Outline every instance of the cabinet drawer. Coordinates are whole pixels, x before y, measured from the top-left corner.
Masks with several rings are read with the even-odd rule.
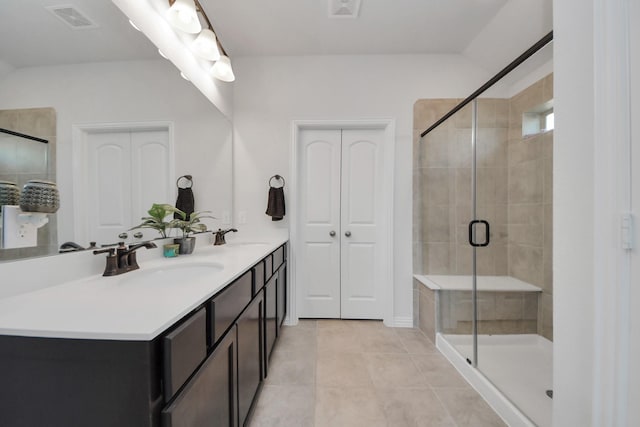
[[[164,395],[165,401],[170,400],[175,393],[184,383],[206,357],[207,350],[206,343],[206,313],[204,309],[200,309],[170,333],[163,338],[163,349],[164,359],[163,363],[164,385]]]
[[[162,411],[162,427],[185,427],[204,426],[237,427],[237,379],[238,375],[237,366],[237,345],[236,332],[233,328],[221,341],[216,349],[202,365],[196,374],[171,404]]]
[[[264,261],[265,260],[261,261],[252,268],[253,272],[253,294],[254,296],[261,291],[264,286],[265,280]]]
[[[269,280],[273,274],[274,270],[273,269],[273,257],[274,256],[270,255],[264,259],[265,267],[265,281]]]
[[[209,345],[212,346],[220,339],[252,299],[252,271],[248,271],[219,294],[212,299],[209,306],[210,312],[210,323],[211,332]]]
[[[284,246],[281,246],[281,247],[275,250],[272,255],[273,259],[273,271],[277,271],[280,267],[282,264],[284,260]]]

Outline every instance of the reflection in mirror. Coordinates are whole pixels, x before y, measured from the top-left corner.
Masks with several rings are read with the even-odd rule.
[[[45,135],[52,143],[48,161],[60,191],[60,209],[48,226],[50,239],[38,239],[48,243],[46,251],[38,247],[38,252],[25,250],[20,257],[58,253],[59,245],[70,241],[86,248],[91,240],[98,240],[98,245],[118,242],[120,234],[139,222],[153,202],[174,204],[177,196],[176,179],[182,175],[193,175],[195,210],[210,210],[217,219],[205,221],[210,229],[225,228],[231,216],[231,123],[195,87],[181,78],[176,68],[158,55],[157,48],[142,34],[133,29],[126,18],[110,1],[74,0],[74,6],[96,25],[86,29],[72,29],[47,8],[58,3],[51,0],[23,0],[19,2],[0,2],[0,49],[3,53],[0,63],[0,111],[11,111],[49,107],[53,114],[54,135]],[[140,155],[147,171],[141,174],[134,166],[103,167],[97,174],[97,167],[91,167],[87,156],[95,147],[96,138],[86,138],[107,129],[153,130],[159,128],[168,129],[169,150],[160,157],[148,152],[131,153],[132,158]],[[120,222],[98,238],[92,225],[105,218],[97,218],[107,210],[97,206],[90,196],[100,186],[111,195],[120,195],[121,210],[109,210],[109,216],[121,215]],[[0,115],[0,128],[15,129],[16,115]],[[135,239],[130,231],[130,242],[159,238],[152,230],[143,230],[143,236]],[[158,190],[155,176],[166,176],[167,187],[164,193]],[[138,173],[137,180],[147,186],[132,194],[133,177]],[[8,170],[3,162],[0,180],[13,181],[3,177]],[[34,35],[33,28],[38,28],[38,37]],[[96,187],[87,187],[93,181]]]
[[[27,181],[35,179],[56,182],[55,160],[56,130],[55,111],[51,108],[35,108],[29,109],[0,110],[0,123],[10,126],[10,130],[0,127],[0,181],[6,181],[14,183],[21,189]],[[57,214],[48,214],[48,223],[38,229],[37,234],[38,245],[33,247],[6,249],[0,250],[0,260],[11,260],[34,256],[40,256],[57,252]]]

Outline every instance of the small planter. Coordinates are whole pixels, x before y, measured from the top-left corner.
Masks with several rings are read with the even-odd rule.
[[[182,255],[190,254],[194,251],[196,242],[196,237],[188,237],[186,238],[178,238],[174,239],[174,243],[179,244],[179,254]]]

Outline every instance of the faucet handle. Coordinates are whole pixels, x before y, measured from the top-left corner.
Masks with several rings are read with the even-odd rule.
[[[105,270],[104,271],[103,276],[113,276],[119,274],[116,254],[115,256],[116,249],[112,247],[108,248],[93,251],[93,254],[96,255],[104,253],[107,253]]]
[[[96,255],[104,253],[108,253],[108,256],[114,256],[115,254],[115,248],[111,247],[103,249],[93,251],[93,254]]]

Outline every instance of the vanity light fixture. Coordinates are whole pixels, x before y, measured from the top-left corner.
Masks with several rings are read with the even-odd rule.
[[[222,81],[227,82],[231,82],[235,80],[235,77],[231,65],[230,60],[227,55],[222,55],[215,63],[211,69],[211,74],[216,78]]]
[[[197,55],[207,60],[216,61],[220,58],[220,52],[217,43],[217,39],[213,31],[207,28],[201,31],[200,33],[192,43],[191,48]]]
[[[198,0],[167,0],[170,6],[166,14],[166,18],[172,27],[178,30],[188,33],[197,34],[196,38],[188,45],[190,49],[197,57],[207,60],[215,62],[210,71],[212,76],[224,82],[233,82],[235,79],[230,60],[222,45],[216,36],[211,23]],[[207,27],[203,29],[199,19],[198,13],[202,15]],[[189,21],[189,25],[183,25],[185,21]],[[197,23],[197,31],[195,23],[193,23],[194,19]]]
[[[170,6],[166,14],[166,18],[170,25],[176,29],[183,31],[183,32],[195,34],[200,32],[202,28],[198,16],[195,3],[195,0],[174,0]]]

